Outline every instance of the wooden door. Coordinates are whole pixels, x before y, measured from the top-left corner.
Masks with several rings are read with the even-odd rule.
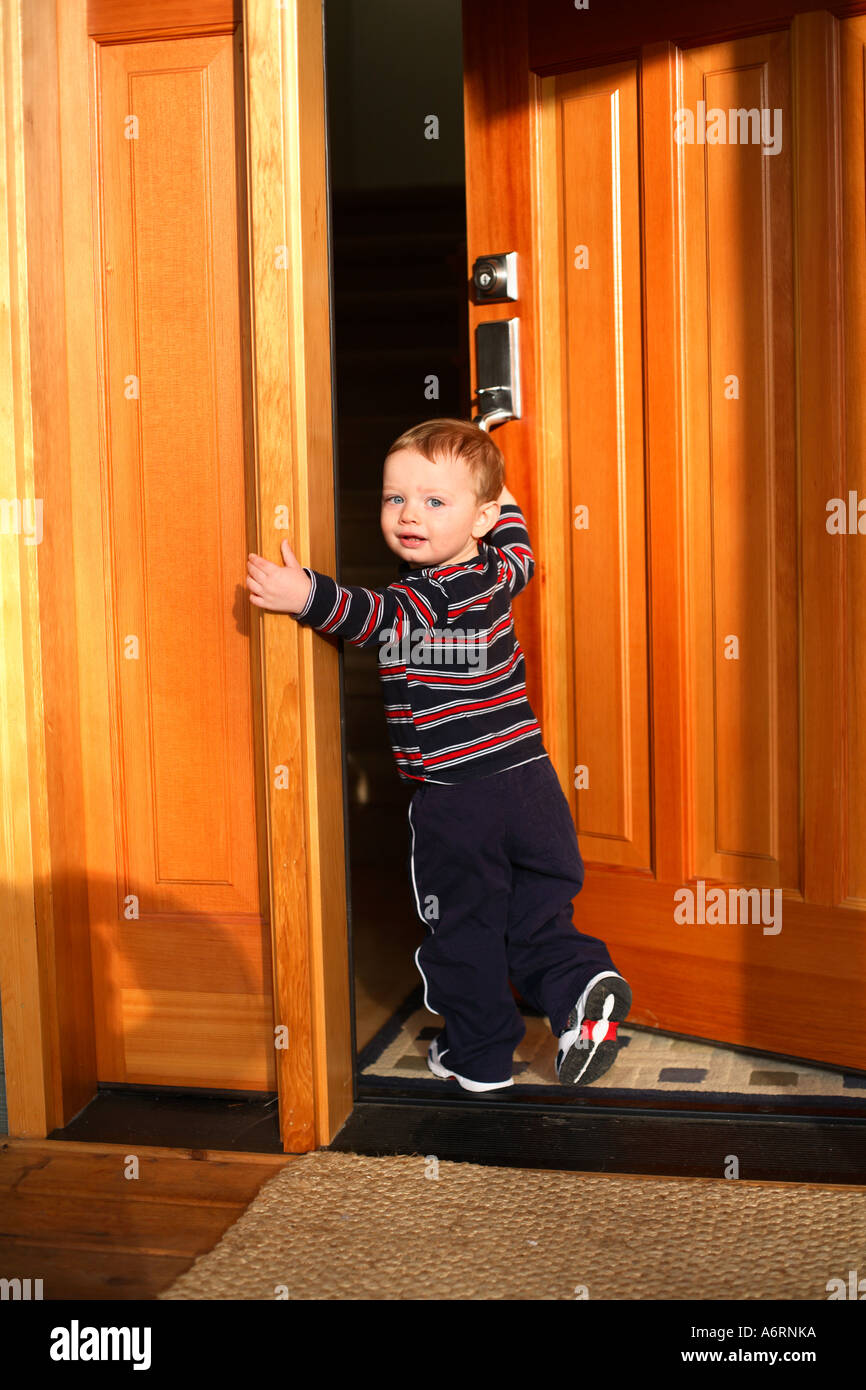
[[[669,1031],[866,1069],[864,791],[862,785],[866,639],[863,562],[856,534],[831,534],[832,499],[864,494],[860,377],[866,343],[863,315],[863,19],[810,13],[763,21],[755,5],[734,38],[720,32],[715,11],[671,4],[654,11],[622,9],[617,22],[514,2],[495,21],[488,5],[464,7],[469,255],[517,249],[523,286],[518,304],[469,308],[471,321],[516,314],[522,319],[525,416],[497,430],[513,489],[528,510],[539,575],[515,609],[546,743],[571,802],[588,874],[574,913],[580,929],[603,937],[634,990],[633,1021]]]
[[[252,531],[244,411],[247,261],[238,210],[245,208],[240,28],[233,32],[103,44],[97,48],[98,144],[105,440],[105,591],[110,609],[114,816],[117,848],[117,885],[97,884],[93,927],[99,1080],[263,1091],[275,1087],[271,966],[261,775],[257,777],[250,614],[237,594]]]
[[[352,1059],[340,756],[339,651],[277,614],[251,614],[245,586],[247,550],[278,558],[283,534],[319,569],[335,569],[323,42],[319,0],[162,0],[130,6],[127,0],[42,0],[3,8],[4,204],[11,235],[0,256],[11,346],[0,421],[5,491],[40,519],[38,544],[29,533],[2,548],[5,644],[0,655],[0,701],[16,718],[0,753],[4,908],[0,915],[0,962],[10,1134],[37,1137],[69,1122],[106,1082],[278,1091],[283,1147],[299,1153],[329,1142],[352,1108]]]

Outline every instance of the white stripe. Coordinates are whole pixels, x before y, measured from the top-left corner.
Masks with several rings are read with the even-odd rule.
[[[302,609],[298,614],[294,615],[297,618],[302,618],[307,614],[313,602],[316,591],[316,583],[315,572],[307,567],[302,567],[311,580],[311,586],[307,601]]]
[[[428,984],[427,979],[419,963],[418,956],[420,949],[420,945],[417,949],[414,957],[415,963],[424,982],[424,1007],[432,1014],[440,1016],[438,1010],[434,1009],[429,1005],[427,992]]]
[[[502,772],[510,771],[517,767],[525,765],[533,761],[548,757],[548,753],[545,753],[523,761],[517,764],[511,765],[507,768],[499,770]],[[453,786],[461,784],[444,782],[439,779],[429,777],[424,780],[441,785]],[[500,773],[490,775],[490,781],[494,777],[500,775]],[[475,780],[489,780],[480,778]]]
[[[428,925],[422,913],[415,874],[414,858],[415,838],[415,831],[411,816],[412,807],[410,802],[408,810],[409,823],[412,833],[410,860],[412,882],[418,914],[425,926]],[[428,1001],[428,981],[422,969],[418,957],[421,948],[420,944],[414,955],[414,961],[424,983],[424,1007],[432,1014],[439,1016],[439,1011],[432,1008]],[[430,923],[431,934],[435,934]]]

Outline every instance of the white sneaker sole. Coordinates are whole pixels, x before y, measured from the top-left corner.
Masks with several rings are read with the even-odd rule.
[[[576,1025],[560,1034],[556,1065],[557,1078],[567,1084],[594,1081],[608,1070],[617,1056],[619,1043],[607,1037],[609,1022],[624,1020],[631,1008],[632,996],[627,981],[617,973],[606,971],[594,976],[585,988],[575,1006]],[[587,1001],[591,992],[601,981],[610,981],[611,985],[604,997],[600,1009],[594,1008],[599,1017],[595,1019],[589,1037],[579,1051],[576,1045],[580,1042]]]
[[[514,1084],[513,1077],[505,1081],[487,1083],[475,1081],[461,1076],[445,1067],[440,1060],[441,1055],[438,1050],[438,1036],[432,1040],[427,1053],[427,1066],[438,1077],[442,1079],[456,1079],[462,1088],[472,1091],[481,1092],[503,1088]]]

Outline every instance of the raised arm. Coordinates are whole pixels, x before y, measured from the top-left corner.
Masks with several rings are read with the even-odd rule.
[[[509,585],[512,595],[518,594],[529,582],[534,574],[534,557],[523,513],[516,500],[507,488],[503,487],[499,497],[500,515],[487,537],[487,542],[499,551],[506,563],[509,579]]]

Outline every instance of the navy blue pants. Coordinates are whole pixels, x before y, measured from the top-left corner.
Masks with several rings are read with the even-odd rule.
[[[455,785],[426,782],[415,792],[409,807],[411,877],[416,906],[428,933],[414,956],[425,986],[424,1006],[446,1020],[439,1052],[449,1049],[444,1064],[467,1079],[499,1082],[512,1076],[513,1051],[527,1031],[509,987],[509,978],[527,1003],[548,1017],[554,1035],[564,1031],[568,1015],[591,978],[605,970],[618,973],[603,941],[580,933],[573,924],[572,901],[583,886],[584,867],[569,806],[548,756],[500,773]]]

